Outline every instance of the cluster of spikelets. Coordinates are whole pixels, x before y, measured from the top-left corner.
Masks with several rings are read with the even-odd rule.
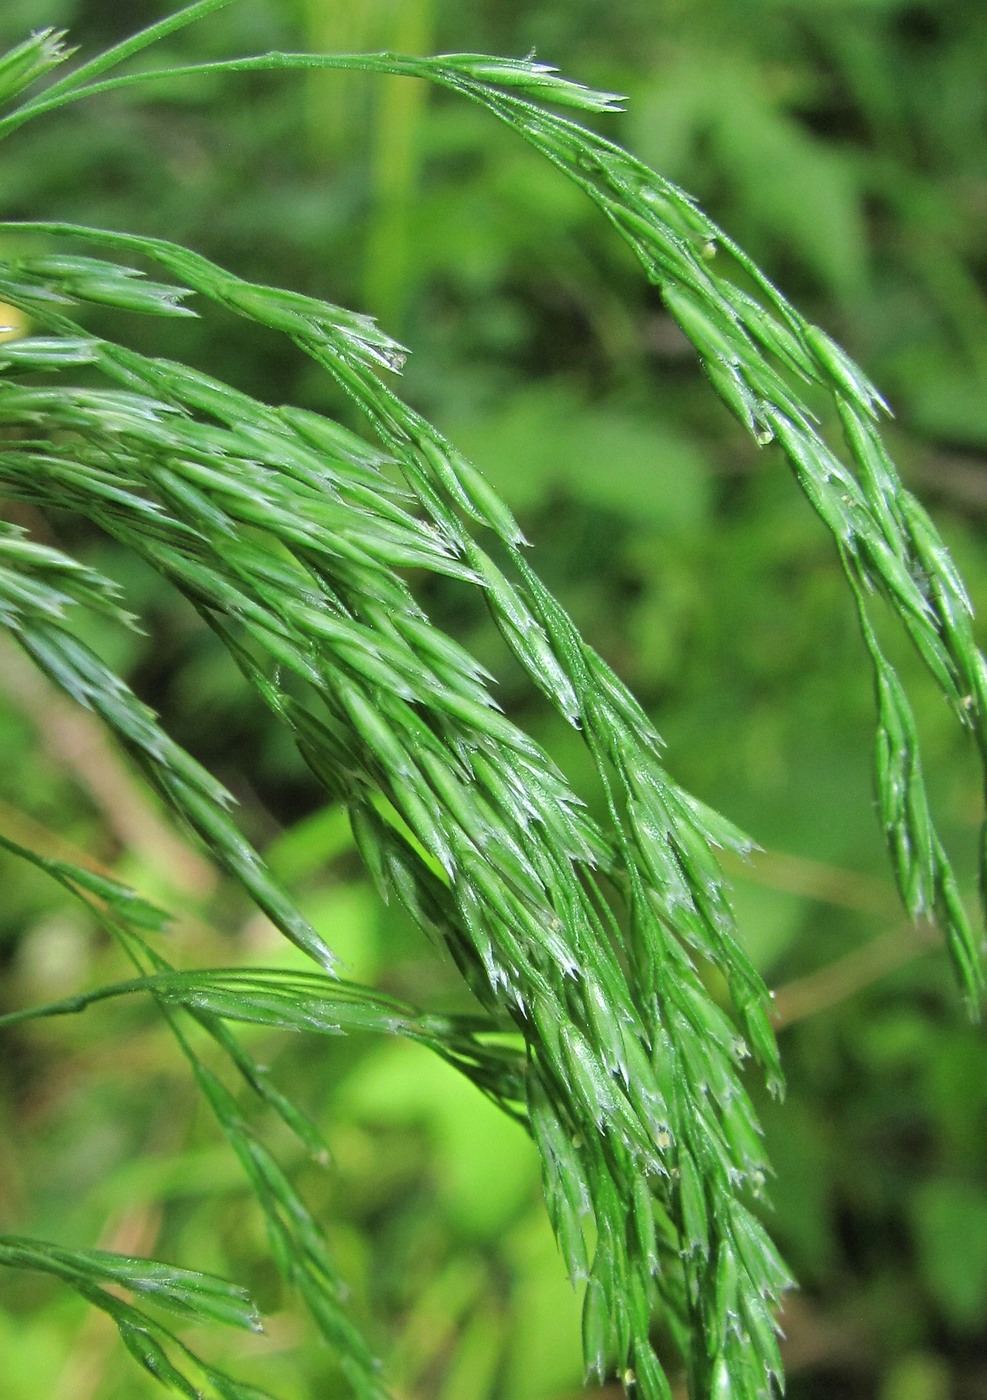
[[[160,729],[153,715],[70,629],[71,605],[95,608],[131,623],[107,579],[6,526],[0,534],[0,619],[45,674],[104,720],[152,784],[286,936],[313,957],[321,972],[174,972],[150,942],[159,914],[112,882],[11,846],[93,905],[136,965],[136,979],[7,1018],[78,1011],[104,997],[142,992],[157,998],[267,1217],[275,1258],[334,1347],[358,1397],[386,1395],[376,1364],[343,1310],[343,1292],[314,1219],[182,1029],[189,1014],[214,1036],[251,1087],[321,1156],[318,1132],[263,1075],[226,1026],[236,1020],[325,1033],[368,1030],[414,1037],[454,1064],[529,1129],[541,1155],[547,1207],[573,1282],[583,1286],[586,1368],[600,1378],[615,1373],[646,1400],[671,1395],[651,1339],[656,1315],[680,1345],[694,1395],[756,1400],[782,1379],[773,1311],[789,1279],[752,1208],[766,1177],[758,1124],[738,1069],[749,1048],[780,1084],[765,990],[739,945],[715,850],[750,844],[668,777],[650,721],[530,569],[519,527],[478,471],[384,382],[406,353],[366,318],[302,295],[254,284],[163,240],[42,222],[3,225],[34,252],[0,264],[0,298],[29,318],[35,334],[0,346],[0,488],[9,499],[80,513],[147,562],[195,605],[333,799],[347,806],[358,847],[378,888],[450,951],[483,1013],[460,1019],[430,1015],[339,979],[334,956],[237,829],[227,792]],[[879,646],[873,611],[887,604],[904,625],[961,722],[983,743],[987,688],[963,587],[928,517],[902,487],[878,436],[879,397],[839,348],[802,318],[688,198],[619,148],[539,105],[541,100],[603,112],[614,99],[563,80],[542,64],[459,55],[433,59],[273,54],[174,71],[341,66],[422,77],[485,105],[578,184],[631,244],[726,404],[763,446],[775,441],[840,551],[877,681],[879,807],[906,907],[940,922],[970,1001],[980,1000],[980,955],[928,810],[908,696]],[[191,296],[284,334],[331,375],[363,412],[369,441],[316,413],[264,404],[205,374],[86,333],[74,309],[96,303],[154,315],[191,315]],[[55,1272],[113,1315],[127,1344],[149,1371],[190,1397],[201,1379],[229,1398],[259,1394],[200,1363],[159,1323],[103,1286],[109,1281],[177,1310],[255,1326],[240,1291],[202,1275],[24,1240],[1,1241],[0,1262]],[[481,590],[514,657],[589,746],[609,818],[596,823],[549,756],[500,712],[482,667],[431,622],[410,589],[406,573],[449,575]],[[0,135],[78,98],[155,79],[154,71],[103,80],[100,75],[157,37],[227,2],[205,0],[57,82],[0,121]],[[23,44],[0,74],[35,77],[63,57],[49,32]],[[846,437],[844,458],[824,442],[806,396],[833,401]],[[707,989],[714,968],[729,987],[735,1021]],[[155,283],[122,258],[151,263],[171,280]],[[70,375],[81,365],[100,387],[73,387]]]

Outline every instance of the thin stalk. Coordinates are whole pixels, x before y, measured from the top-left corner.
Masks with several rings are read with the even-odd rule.
[[[144,49],[175,32],[235,2],[235,0],[197,0],[192,4],[120,42],[46,88],[42,93],[22,104],[12,116],[40,105],[47,111],[49,99],[68,92],[94,77],[108,71]]]
[[[388,53],[372,55],[361,54],[317,55],[272,52],[268,54],[147,70],[78,87],[70,80],[77,79],[84,69],[48,89],[30,102],[23,104],[0,121],[0,139],[33,118],[83,99],[160,80],[209,74],[313,68],[356,70],[405,76],[432,76],[421,70],[422,61]],[[215,9],[235,0],[203,0]],[[106,67],[104,55],[92,62],[102,70]]]

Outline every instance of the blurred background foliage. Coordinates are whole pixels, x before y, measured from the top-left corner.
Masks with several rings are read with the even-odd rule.
[[[410,399],[477,460],[521,516],[543,576],[657,719],[675,776],[750,831],[766,852],[734,877],[742,930],[777,999],[789,1096],[764,1108],[775,1169],[773,1230],[803,1286],[785,1313],[791,1396],[932,1400],[987,1398],[987,1045],[963,1018],[932,937],[909,931],[896,904],[871,798],[870,681],[834,550],[769,449],[759,452],[713,399],[684,341],[595,209],[485,115],[402,79],[255,76],[163,84],[136,101],[103,99],[25,129],[2,148],[4,216],[70,219],[171,237],[255,277],[372,311],[413,350],[404,375]],[[975,0],[254,0],[174,39],[167,58],[284,49],[530,52],[585,82],[628,94],[627,112],[604,130],[693,192],[801,306],[858,357],[896,408],[891,438],[908,482],[933,508],[981,607],[987,609],[987,7]],[[427,1052],[410,1044],[272,1039],[257,1032],[254,1048],[325,1126],[336,1160],[328,1173],[283,1151],[317,1211],[403,1400],[563,1400],[579,1391],[578,1313],[540,1207],[535,1157],[523,1134]],[[245,1280],[269,1314],[265,1339],[206,1340],[207,1352],[289,1400],[335,1395],[340,1382],[273,1279],[262,1228],[161,1024],[147,1007],[123,1004],[5,1034],[0,1072],[0,1218],[4,1229],[171,1259]],[[92,637],[185,744],[239,795],[244,823],[354,975],[434,1008],[459,1005],[457,976],[363,881],[343,813],[329,807],[190,608],[80,519],[39,520],[12,506],[7,514],[84,555],[121,581],[148,634]],[[168,955],[186,965],[291,959],[291,951],[165,822],[99,733],[6,650],[0,653],[0,827],[13,839],[95,862],[180,911]],[[0,1372],[5,1400],[122,1400],[154,1393],[100,1320],[45,1281],[0,1280]],[[125,974],[112,946],[33,871],[4,858],[0,935],[5,1007],[48,999]],[[125,322],[132,344],[208,368],[260,397],[349,411],[290,347],[212,314],[200,322]],[[492,624],[449,582],[429,585],[428,607],[498,675],[504,704],[581,777],[586,759],[505,665]],[[4,0],[1,46],[44,24],[66,25],[87,53],[167,11],[157,0]],[[968,755],[939,703],[921,714],[929,774],[952,846],[971,860],[981,806]]]

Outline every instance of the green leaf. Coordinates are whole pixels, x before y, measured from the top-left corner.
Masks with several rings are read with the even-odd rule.
[[[913,1226],[922,1279],[948,1323],[959,1331],[972,1334],[980,1330],[987,1305],[987,1194],[975,1186],[962,1181],[943,1178],[931,1180],[918,1189],[912,1201]]]

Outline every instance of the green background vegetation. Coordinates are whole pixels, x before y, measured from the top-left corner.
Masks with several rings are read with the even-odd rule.
[[[593,207],[484,114],[402,79],[258,75],[160,86],[137,102],[104,98],[27,129],[3,146],[3,215],[68,219],[172,237],[252,277],[372,311],[412,350],[404,376],[409,398],[479,463],[521,517],[543,576],[657,720],[675,777],[752,834],[766,850],[735,882],[746,944],[777,996],[789,1096],[763,1106],[775,1168],[773,1233],[803,1286],[785,1313],[791,1396],[922,1400],[987,1397],[987,1054],[982,1031],[966,1023],[933,940],[908,930],[887,869],[871,795],[871,696],[857,625],[832,546],[771,448],[759,452],[715,402],[686,343]],[[693,192],[798,304],[856,356],[895,406],[891,440],[908,482],[932,507],[982,610],[987,606],[987,244],[987,14],[980,0],[749,0],[587,0],[506,4],[488,0],[246,0],[153,58],[299,48],[528,53],[630,100],[604,130]],[[330,1172],[293,1160],[404,1400],[560,1400],[579,1391],[578,1313],[540,1205],[536,1156],[522,1133],[422,1048],[362,1039],[269,1038],[257,1031],[252,1048],[325,1126],[336,1160]],[[269,1314],[263,1339],[207,1338],[205,1351],[291,1400],[334,1394],[334,1368],[279,1292],[257,1215],[154,1010],[126,1003],[5,1034],[0,1072],[0,1225],[9,1230],[165,1258],[244,1280]],[[167,727],[238,794],[245,826],[354,975],[433,1008],[461,1006],[457,974],[363,881],[344,814],[322,803],[313,781],[189,607],[79,519],[39,527],[120,580],[149,634],[94,638]],[[92,860],[184,913],[168,944],[184,965],[285,961],[284,944],[175,832],[96,733],[5,650],[0,655],[0,828],[17,841]],[[45,1280],[0,1279],[0,1371],[4,1400],[121,1400],[157,1393],[121,1351],[111,1326]],[[4,859],[0,930],[6,1005],[26,1005],[124,975],[113,947],[30,869]],[[264,399],[339,408],[333,388],[286,345],[213,316],[201,322],[126,324],[132,344],[210,369]],[[498,674],[504,706],[579,773],[582,751],[505,669],[492,624],[464,589],[430,583],[429,610]],[[964,856],[969,900],[980,802],[971,759],[941,703],[921,712],[929,777],[948,844]],[[46,23],[66,25],[94,49],[167,8],[105,0],[4,0],[0,46]]]

